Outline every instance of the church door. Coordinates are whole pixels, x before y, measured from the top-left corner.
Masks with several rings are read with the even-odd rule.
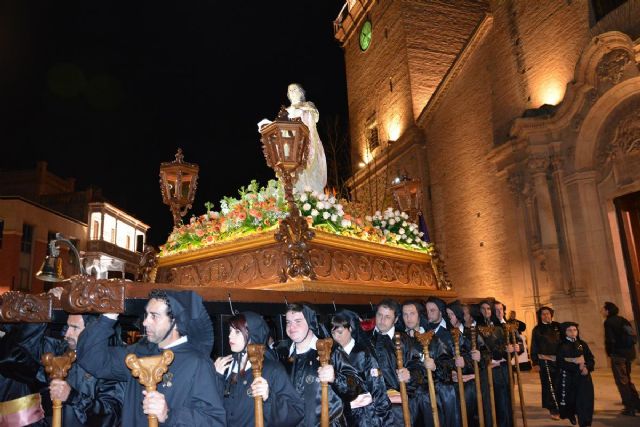
[[[640,315],[640,192],[636,192],[615,199],[614,201],[616,208],[620,234],[623,249],[625,265],[633,309],[634,318],[636,319],[636,329],[639,325]]]

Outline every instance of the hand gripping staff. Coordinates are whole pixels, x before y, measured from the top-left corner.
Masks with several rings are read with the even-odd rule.
[[[251,363],[251,368],[253,373],[254,379],[262,376],[262,372],[265,349],[265,344],[248,344],[247,349],[249,359]],[[262,396],[254,396],[254,409],[255,427],[264,427],[263,402]]]
[[[477,361],[473,360],[476,394],[477,408],[478,412],[479,424],[480,427],[484,427],[485,425],[482,395],[481,384],[481,380],[478,363]],[[472,351],[477,351],[477,329],[474,325],[470,328],[471,334],[471,347]]]
[[[487,367],[487,379],[489,384],[491,409],[492,423],[492,427],[497,427],[497,419],[495,401],[495,397],[493,377],[493,368],[491,359],[489,359]],[[485,337],[492,335],[494,331],[495,326],[479,326],[479,330],[481,334]]]
[[[42,356],[41,360],[46,372],[51,380],[57,379],[63,381],[66,377],[68,372],[76,358],[76,352],[72,350],[61,356],[54,357],[53,353],[46,353]],[[53,399],[53,408],[52,427],[62,427],[62,402],[58,399]]]
[[[317,349],[321,366],[325,366],[329,364],[333,343],[333,341],[330,337],[325,339],[319,339],[316,344]],[[323,381],[321,384],[321,427],[329,427],[329,415],[328,392],[328,383]]]
[[[439,420],[435,388],[433,377],[430,369],[426,369],[428,382],[432,413],[435,427],[440,427]],[[423,348],[423,352],[425,359],[429,357],[429,346],[432,339],[434,335],[434,331],[429,331],[421,334],[416,332],[416,338],[421,344]]]
[[[172,350],[164,350],[161,355],[144,357],[139,358],[134,354],[128,354],[124,361],[131,371],[132,376],[137,377],[139,381],[145,388],[147,392],[156,391],[157,384],[162,380],[163,376],[167,371],[169,365],[173,362],[174,356]],[[148,427],[158,427],[158,418],[154,415],[148,415]]]
[[[461,412],[462,424],[463,427],[468,427],[467,412],[466,406],[464,384],[461,367],[456,366],[457,379],[459,395],[459,400]],[[459,328],[455,327],[450,330],[454,343],[455,356],[456,358],[460,357],[460,337],[461,333]]]
[[[403,418],[405,427],[411,427],[411,426],[408,395],[405,382],[399,381],[400,390],[402,407]],[[394,340],[396,353],[397,369],[401,369],[404,368],[403,352],[403,348],[401,338],[401,334],[397,331],[394,336]]]
[[[526,413],[521,379],[519,363],[516,351],[516,355],[514,355],[516,371],[516,377],[518,385],[519,396],[520,400],[521,413],[523,421],[523,426],[527,427]],[[508,323],[507,326],[511,339],[511,343],[515,346],[517,346],[517,339],[516,335],[518,326],[515,322],[511,323]]]

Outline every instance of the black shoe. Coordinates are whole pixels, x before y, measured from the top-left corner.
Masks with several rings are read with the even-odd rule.
[[[635,409],[631,408],[626,408],[621,411],[621,415],[630,416],[635,416]]]
[[[572,415],[568,417],[569,422],[573,425],[576,425],[577,422],[576,417],[575,415]]]

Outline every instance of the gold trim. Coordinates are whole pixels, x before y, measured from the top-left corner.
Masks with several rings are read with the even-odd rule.
[[[32,408],[41,404],[41,397],[39,393],[29,395],[25,396],[12,400],[4,402],[0,402],[0,414],[5,416],[17,413],[21,411],[26,410]]]
[[[328,246],[344,250],[364,252],[375,256],[390,257],[407,261],[411,260],[417,262],[426,263],[430,261],[430,256],[425,252],[419,252],[370,241],[339,235],[329,233],[317,230],[313,230],[316,232],[316,237],[310,241],[312,248],[315,243],[319,243]]]

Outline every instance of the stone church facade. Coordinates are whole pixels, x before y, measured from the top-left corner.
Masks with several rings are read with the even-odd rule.
[[[391,204],[390,181],[401,172],[422,181],[422,207],[431,238],[440,250],[455,290],[462,299],[496,296],[533,329],[537,307],[550,304],[556,311],[556,320],[574,320],[581,324],[581,333],[604,361],[601,308],[605,300],[617,303],[625,317],[638,319],[640,214],[640,1],[534,0],[349,0],[334,23],[334,34],[345,52],[353,173],[348,183],[353,196],[376,210]]]

